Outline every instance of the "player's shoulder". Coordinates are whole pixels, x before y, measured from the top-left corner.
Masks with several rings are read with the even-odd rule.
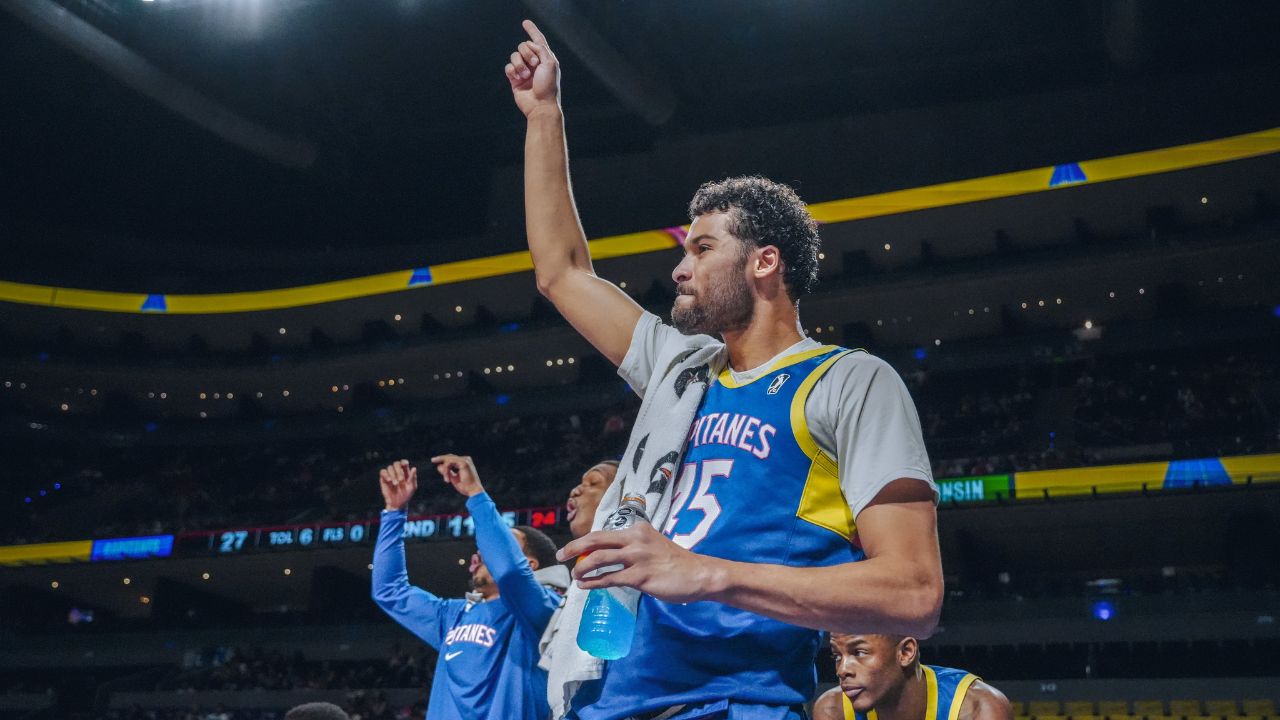
[[[813,705],[813,720],[843,720],[844,709],[842,699],[843,695],[838,685],[821,694]]]
[[[830,378],[829,382],[845,383],[850,381],[862,383],[868,383],[875,377],[884,373],[890,373],[895,377],[899,376],[897,371],[885,360],[861,348],[835,348],[842,353],[828,369],[824,375],[824,380]]]
[[[1006,696],[998,689],[980,679],[975,679],[966,692],[961,709],[960,717],[966,720],[1009,720],[1012,716],[1012,707]]]

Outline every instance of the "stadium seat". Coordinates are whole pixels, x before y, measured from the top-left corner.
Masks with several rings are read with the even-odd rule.
[[[1061,703],[1057,701],[1033,701],[1028,704],[1029,715],[1039,718],[1049,716],[1059,716],[1061,713]]]
[[[1107,720],[1103,716],[1088,714],[1069,714],[1069,720]]]
[[[1144,720],[1143,716],[1123,714],[1117,715],[1107,715],[1108,720]]]
[[[1129,709],[1127,701],[1099,701],[1098,706],[1098,714],[1109,717],[1116,717],[1128,715]]]
[[[1030,716],[1026,715],[1015,715],[1013,720],[1033,720]]]
[[[1206,715],[1218,717],[1234,716],[1240,714],[1236,700],[1210,700],[1205,702]]]
[[[1169,700],[1169,714],[1175,716],[1190,717],[1202,715],[1201,704],[1199,700]]]
[[[1184,720],[1184,716],[1178,715],[1145,715],[1146,720]]]
[[[1230,716],[1225,720],[1268,720],[1268,716],[1260,715],[1239,715],[1235,716]]]
[[[1165,715],[1164,702],[1159,700],[1135,700],[1132,706],[1134,715],[1149,717],[1161,716]]]
[[[1186,720],[1222,720],[1223,715],[1190,715],[1186,716]]]
[[[1065,714],[1074,718],[1094,715],[1094,703],[1091,701],[1068,701],[1063,704]]]
[[[1068,720],[1067,716],[1061,715],[1054,715],[1046,714],[1044,715],[1035,715],[1035,720]]]
[[[1276,707],[1274,701],[1270,699],[1248,699],[1241,702],[1244,716],[1273,716],[1277,715]]]

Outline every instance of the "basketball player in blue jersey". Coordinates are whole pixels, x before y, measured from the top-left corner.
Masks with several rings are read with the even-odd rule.
[[[779,720],[801,717],[817,685],[813,665],[822,627],[927,637],[936,625],[943,589],[936,525],[936,493],[916,411],[901,379],[886,363],[867,354],[819,344],[801,334],[797,302],[816,282],[819,241],[815,222],[791,188],[756,177],[735,178],[701,187],[690,204],[691,227],[682,239],[683,258],[672,273],[678,294],[668,327],[595,272],[570,189],[558,61],[537,26],[525,21],[528,40],[519,44],[505,69],[516,105],[526,117],[525,172],[526,229],[539,289],[638,392],[644,393],[664,346],[721,343],[726,366],[713,369],[679,469],[673,515],[662,529],[643,523],[621,532],[592,532],[561,549],[560,558],[585,556],[573,570],[582,588],[629,586],[642,591],[631,654],[608,665],[601,681],[586,684],[573,696],[570,714],[584,720],[653,717],[675,720],[715,717]],[[624,568],[589,580],[583,574],[612,563]]]
[[[385,503],[373,564],[373,598],[382,610],[439,652],[426,720],[499,719],[544,720],[550,710],[546,698],[547,674],[538,668],[538,641],[562,598],[553,586],[567,587],[568,573],[555,559],[555,545],[544,533],[529,527],[508,528],[482,486],[470,458],[446,454],[432,459],[444,480],[469,499],[466,504],[474,523],[478,551],[471,564],[473,590],[465,600],[445,600],[408,583],[403,537],[406,514],[404,508],[417,488],[417,470],[403,460],[380,471],[380,484]]]
[[[972,674],[962,670],[924,665],[920,662],[919,645],[915,638],[896,635],[833,634],[829,640],[839,685],[823,694],[814,704],[814,720],[1013,720],[1011,704],[1001,692]]]

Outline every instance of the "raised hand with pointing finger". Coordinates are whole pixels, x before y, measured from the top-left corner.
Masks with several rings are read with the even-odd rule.
[[[505,67],[505,73],[511,86],[515,102],[527,118],[540,106],[559,109],[559,68],[557,59],[550,49],[546,38],[532,21],[525,20],[522,25],[530,39],[520,43]]]
[[[431,458],[443,480],[449,484],[458,492],[468,498],[484,492],[483,488],[471,457],[451,454],[446,454]]]

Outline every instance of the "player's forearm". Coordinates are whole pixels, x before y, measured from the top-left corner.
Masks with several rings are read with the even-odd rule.
[[[919,638],[928,637],[935,629],[941,605],[943,584],[940,567],[930,567],[928,563],[914,563],[883,557],[829,567],[807,568],[736,562],[707,557],[707,600],[712,600],[804,627],[841,632],[903,634]]]
[[[404,511],[391,510],[381,513],[379,535],[375,546],[371,579],[373,599],[385,609],[393,606],[410,594],[412,587],[408,580],[403,540],[403,532],[405,517]]]
[[[592,268],[585,237],[574,203],[569,178],[567,150],[562,113],[557,106],[536,109],[529,115],[525,148],[525,198],[526,230],[539,288],[547,295],[557,279],[567,272],[578,270],[590,272]]]
[[[475,533],[477,548],[489,571],[499,585],[517,577],[526,575],[536,588],[536,582],[532,580],[532,571],[515,538],[501,517],[493,501],[488,494],[483,492],[468,498],[466,506],[475,524]]]

